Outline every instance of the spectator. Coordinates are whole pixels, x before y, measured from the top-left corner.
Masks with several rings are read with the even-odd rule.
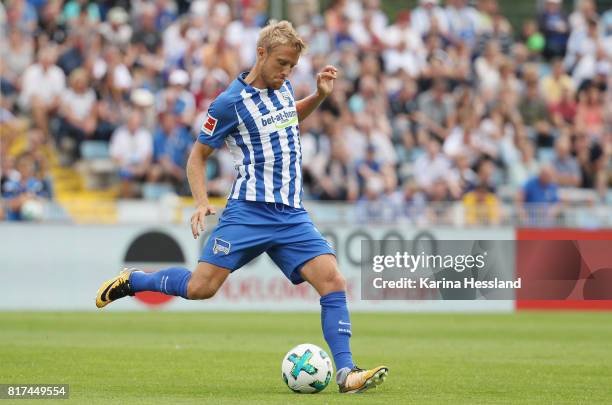
[[[588,20],[586,29],[573,32],[569,39],[568,48],[564,61],[565,67],[569,70],[573,71],[573,76],[574,82],[577,87],[581,86],[582,82],[594,73],[598,50],[602,47],[602,43],[597,20]]]
[[[400,190],[396,191],[395,193],[391,198],[391,203],[393,204],[395,213],[394,220],[401,222],[408,220],[412,222],[423,223],[425,219],[426,209],[426,196],[420,191],[418,186],[412,181],[406,181]]]
[[[69,0],[64,5],[62,13],[62,19],[67,22],[70,26],[83,27],[90,24],[94,24],[99,22],[101,18],[98,4],[84,0]]]
[[[434,136],[441,141],[445,139],[450,131],[454,126],[454,102],[451,98],[446,97],[447,83],[442,80],[436,80],[433,84],[431,90],[421,94],[418,99],[419,112],[415,113],[415,118],[421,129]]]
[[[323,168],[321,172],[317,174],[317,180],[315,188],[315,192],[320,200],[349,201],[356,201],[359,195],[358,183],[355,177],[354,171],[350,163],[350,155],[343,140],[337,139],[332,142],[331,155],[327,163]],[[378,166],[375,160],[361,162],[359,177],[366,183],[369,177],[376,176]],[[373,170],[372,165],[375,166]]]
[[[468,190],[466,191],[471,191],[477,187],[485,187],[491,192],[495,193],[496,189],[496,167],[494,163],[489,159],[483,157],[476,165],[476,179],[474,183],[468,185]]]
[[[132,198],[136,196],[137,192],[135,185],[144,179],[150,168],[153,150],[153,144],[151,134],[141,126],[141,117],[140,113],[133,111],[130,115],[125,126],[118,127],[113,134],[110,143],[110,154],[119,169],[119,173],[121,180],[120,197],[125,198]]]
[[[119,48],[111,46],[107,46],[103,52],[103,57],[95,61],[93,68],[94,77],[101,79],[108,76],[109,83],[112,89],[121,92],[126,93],[132,86],[133,79],[130,71],[125,62],[125,56]]]
[[[575,11],[570,14],[569,19],[570,28],[572,32],[575,32],[587,29],[587,22],[590,20],[594,20],[598,18],[595,1],[591,0],[579,0],[576,2],[576,7]]]
[[[574,148],[576,153],[576,157],[581,171],[581,181],[580,186],[583,188],[595,189],[601,198],[605,198],[606,193],[608,186],[608,176],[607,172],[610,160],[610,152],[609,141],[601,145],[597,143],[591,143],[587,135],[580,134],[576,138]]]
[[[55,65],[57,54],[56,48],[52,47],[48,47],[39,51],[38,58],[38,63],[30,66],[25,70],[22,80],[22,88],[19,100],[20,106],[24,111],[31,112],[36,126],[44,131],[47,137],[49,134],[49,120],[57,111],[60,105],[61,96],[65,88],[65,76],[63,72],[59,67]]]
[[[451,130],[443,145],[443,151],[449,158],[453,159],[460,155],[469,156],[467,157],[473,159],[473,150],[474,140],[473,136],[476,129],[477,121],[478,117],[463,111],[458,117],[456,126]]]
[[[538,29],[537,22],[531,19],[526,21],[525,21],[523,25],[522,36],[526,46],[530,53],[532,59],[537,59],[541,54],[545,46],[545,39],[541,32]]]
[[[383,165],[376,157],[376,147],[370,143],[367,148],[365,159],[359,161],[355,164],[357,179],[360,192],[360,196],[364,194],[366,185],[369,179],[374,177],[383,178]]]
[[[490,191],[489,185],[484,184],[478,184],[473,190],[465,194],[463,198],[465,221],[467,225],[499,225],[500,221],[500,202],[494,193]]]
[[[478,17],[477,11],[467,5],[467,0],[447,0],[445,10],[446,18],[448,25],[448,33],[451,39],[455,43],[465,43],[470,49],[474,46],[476,39],[476,24]]]
[[[392,74],[401,69],[412,77],[417,77],[425,64],[425,48],[422,39],[414,32],[410,23],[410,15],[408,11],[403,11],[398,15],[396,23],[388,27],[383,37],[386,47],[383,56],[385,60],[385,69],[387,73]]]
[[[80,157],[80,145],[84,140],[93,138],[97,126],[96,105],[96,99],[95,92],[89,86],[89,80],[87,72],[80,68],[73,71],[69,78],[70,87],[63,92],[59,112],[61,119],[61,123],[59,133],[60,141],[69,138],[74,142],[74,146],[72,154],[74,158]]]
[[[453,197],[449,189],[447,182],[444,178],[436,178],[426,193],[427,207],[426,214],[430,223],[442,225],[450,223],[452,216],[451,211],[449,208],[453,199]]]
[[[46,1],[39,10],[38,14],[39,16],[39,28],[37,32],[37,36],[41,37],[43,36],[51,41],[55,44],[62,46],[66,40],[68,33],[67,27],[64,21],[61,20],[61,1]],[[43,49],[42,48],[39,44],[39,49]]]
[[[423,37],[431,31],[432,25],[437,25],[443,35],[448,32],[448,22],[444,10],[438,6],[438,0],[419,0],[419,6],[414,9],[411,15],[411,19],[413,30],[418,36]]]
[[[573,96],[574,90],[574,86],[571,77],[564,72],[563,63],[560,58],[555,58],[551,63],[552,70],[551,74],[544,77],[541,83],[541,92],[544,96],[544,100],[549,106],[554,105],[560,102],[563,92],[566,92]]]
[[[361,222],[376,223],[380,223],[384,222],[387,211],[390,207],[382,198],[384,190],[384,182],[381,177],[375,176],[371,176],[366,181],[364,187],[364,193],[357,202],[356,209],[357,213],[357,217]]]
[[[152,182],[162,182],[169,181],[174,187],[177,192],[181,192],[186,180],[186,174],[185,170],[187,159],[193,143],[193,139],[188,131],[184,126],[180,125],[179,118],[174,112],[163,112],[160,117],[160,125],[153,138],[153,164],[147,174],[147,181]]]
[[[538,147],[551,147],[553,143],[552,130],[549,119],[549,114],[548,109],[544,101],[541,97],[536,83],[529,83],[524,97],[520,104],[519,109],[525,125],[526,125],[530,135],[536,136]]]
[[[414,167],[414,176],[416,183],[424,192],[429,193],[434,182],[438,179],[444,179],[448,176],[451,166],[450,162],[446,156],[440,152],[440,144],[438,140],[432,137],[427,141],[426,148],[426,153],[419,157],[416,161]]]
[[[396,117],[402,115],[407,119],[413,120],[418,109],[417,94],[417,86],[414,81],[408,78],[402,81],[401,87],[398,91],[391,94],[389,103],[392,114]]]
[[[575,95],[572,90],[565,88],[561,90],[561,96],[558,102],[550,105],[549,109],[553,125],[560,128],[573,124],[577,113],[577,104],[575,99]]]
[[[476,54],[481,54],[486,48],[488,44],[494,42],[498,44],[500,52],[504,55],[510,55],[513,46],[512,27],[506,18],[498,12],[491,15],[491,29],[481,32],[478,38],[476,52]]]
[[[575,125],[578,132],[586,134],[591,139],[600,143],[603,138],[605,131],[603,101],[599,89],[595,86],[591,85],[579,94],[579,100],[576,113]]]
[[[386,18],[384,24],[377,24],[376,17],[373,11],[366,11],[361,21],[354,21],[350,24],[349,31],[350,34],[362,51],[367,52],[380,52],[385,46],[383,40],[385,34],[386,24]]]
[[[553,225],[560,213],[560,199],[558,193],[558,186],[556,182],[555,173],[554,169],[549,165],[543,165],[540,170],[539,176],[530,178],[519,193],[517,199],[517,204],[519,211],[522,220],[534,224],[548,226]]]
[[[57,64],[63,70],[66,75],[70,75],[74,70],[84,65],[87,52],[87,45],[88,32],[83,29],[75,29],[70,37],[66,40],[66,49],[59,58]]]
[[[519,141],[518,151],[519,149],[519,157],[517,161],[513,161],[508,164],[509,168],[509,183],[514,188],[520,188],[526,183],[528,179],[536,176],[539,172],[540,166],[535,156],[535,146],[529,139],[524,138]]]
[[[2,196],[6,201],[8,209],[6,215],[8,220],[13,220],[18,221],[24,219],[21,212],[24,205],[30,200],[37,201],[45,197],[43,184],[36,176],[35,162],[30,154],[24,153],[17,158],[16,163],[16,173],[10,178],[3,183]]]
[[[555,156],[552,162],[552,165],[557,175],[557,180],[560,187],[578,187],[580,183],[580,170],[576,159],[570,154],[571,150],[571,145],[569,137],[565,136],[559,136],[555,142]]]
[[[113,132],[126,120],[129,115],[128,107],[125,98],[125,91],[121,88],[115,85],[114,75],[107,72],[97,84],[96,93],[97,104],[96,102],[96,115],[98,120],[96,130],[96,138],[105,140],[109,140]]]
[[[38,21],[38,15],[37,11],[31,3],[25,0],[14,0],[7,4],[7,8],[6,12],[8,20],[14,24],[14,28],[19,30],[25,34],[31,37],[34,33],[37,27]]]
[[[478,82],[478,86],[481,93],[487,102],[495,97],[500,86],[500,67],[502,61],[498,42],[492,41],[487,43],[483,55],[476,59],[474,66]]]
[[[155,5],[150,3],[144,3],[131,41],[137,48],[140,55],[147,53],[155,55],[161,50],[162,40],[161,34],[156,25],[157,10]]]
[[[20,85],[20,80],[21,76],[32,63],[34,55],[33,43],[30,38],[26,36],[18,29],[11,29],[8,36],[5,41],[0,42],[0,59],[3,65],[2,75],[2,79],[10,84],[11,88],[11,93],[16,92]],[[6,91],[4,88],[2,94],[6,96]]]
[[[545,38],[545,46],[543,56],[549,60],[555,57],[561,57],[565,54],[569,33],[569,26],[567,18],[561,9],[561,0],[545,0],[544,8],[538,17],[539,28]]]
[[[226,34],[228,43],[239,50],[240,60],[240,68],[242,69],[252,65],[255,61],[258,35],[260,28],[256,22],[256,11],[253,7],[248,7],[243,10],[240,20],[234,21],[227,26]]]
[[[129,17],[126,11],[122,8],[117,6],[110,9],[107,15],[107,21],[102,23],[99,29],[106,42],[115,47],[122,50],[126,50],[129,43],[132,37],[132,28],[128,23]]]
[[[160,92],[158,103],[157,105],[158,111],[168,111],[179,116],[181,124],[188,126],[192,123],[195,112],[195,99],[192,93],[187,90],[190,81],[189,74],[183,70],[174,70],[170,75],[168,81],[169,87]]]

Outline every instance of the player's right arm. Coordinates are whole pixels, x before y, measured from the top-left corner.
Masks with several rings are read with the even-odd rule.
[[[209,157],[215,150],[210,146],[199,142],[195,142],[189,157],[187,164],[187,175],[192,194],[196,204],[196,209],[191,218],[191,228],[194,238],[197,239],[201,231],[203,232],[205,228],[205,216],[216,214],[216,210],[210,203],[208,199],[206,180],[207,161]]]
[[[208,201],[206,171],[207,161],[214,150],[222,146],[226,137],[236,133],[238,122],[231,93],[226,91],[214,100],[208,110],[207,115],[202,125],[198,138],[193,147],[187,163],[187,175],[192,194],[196,204],[196,209],[191,219],[191,227],[193,236],[197,239],[199,235],[205,228],[205,216],[216,214],[216,210]]]

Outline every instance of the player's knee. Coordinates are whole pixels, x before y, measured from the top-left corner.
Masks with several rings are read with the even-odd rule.
[[[332,273],[330,275],[326,281],[328,286],[327,291],[346,291],[346,280],[340,272],[336,270]]]

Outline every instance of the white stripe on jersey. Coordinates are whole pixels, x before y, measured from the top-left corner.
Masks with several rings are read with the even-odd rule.
[[[237,128],[242,138],[245,145],[249,151],[250,162],[251,162],[248,166],[249,178],[246,185],[246,199],[252,201],[256,201],[256,182],[254,162],[254,150],[250,139],[250,135],[246,126],[239,114],[237,114],[239,122],[238,128]],[[244,167],[244,161],[242,163],[242,167]],[[244,172],[244,168],[242,169]]]
[[[291,205],[289,202],[289,186],[291,178],[289,169],[290,159],[290,151],[288,141],[288,132],[287,128],[278,131],[280,147],[281,148],[282,170],[282,183],[280,193],[283,205]],[[262,100],[269,111],[274,111],[276,108],[270,98],[266,95]]]
[[[300,206],[300,195],[302,187],[302,183],[301,166],[300,162],[301,158],[301,144],[299,138],[298,131],[296,128],[293,133],[294,148],[296,152],[295,166],[295,170],[296,176],[295,181],[293,201],[293,206],[298,207]],[[285,97],[278,97],[281,104],[285,107],[289,107],[289,100],[285,99]],[[296,101],[293,99],[294,106],[297,108],[295,105]],[[286,92],[289,92],[288,88]],[[286,85],[284,85],[286,89]]]
[[[240,189],[246,175],[244,167],[244,155],[241,149],[236,143],[235,137],[230,136],[225,139],[232,154],[234,159],[234,164],[239,173],[238,177],[234,183],[233,189],[233,193],[231,193],[230,198],[235,199],[239,199]]]
[[[264,129],[259,120],[254,120],[261,142],[263,155],[265,160],[263,170],[265,201],[268,202],[275,202],[274,193],[273,174],[274,176],[274,165],[275,157],[271,142],[269,133]],[[243,98],[243,102],[248,111],[251,116],[258,116],[259,112],[259,108],[255,103],[251,95],[245,90],[240,93]],[[262,92],[259,93],[262,100],[269,97]]]
[[[300,204],[300,197],[302,186],[301,163],[301,145],[297,129],[293,134],[294,138],[294,143],[296,151],[295,168],[296,177],[295,180],[294,206],[299,208]]]

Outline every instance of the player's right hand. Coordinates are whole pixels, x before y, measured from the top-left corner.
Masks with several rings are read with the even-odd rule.
[[[216,210],[213,205],[207,204],[199,205],[196,208],[196,209],[191,218],[191,228],[194,239],[198,238],[201,232],[203,233],[205,229],[205,217],[209,215],[216,215]]]

